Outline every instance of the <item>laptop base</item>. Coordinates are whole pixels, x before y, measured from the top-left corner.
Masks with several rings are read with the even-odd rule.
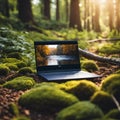
[[[65,72],[57,72],[51,73],[53,72],[42,73],[38,73],[38,75],[47,81],[61,81],[74,80],[87,79],[98,78],[101,76],[93,73],[91,73],[84,71],[71,71],[67,72],[63,71]]]

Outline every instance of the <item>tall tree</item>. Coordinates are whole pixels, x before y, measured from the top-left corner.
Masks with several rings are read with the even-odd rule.
[[[90,31],[90,0],[87,0],[87,11],[86,9],[87,13],[87,30]]]
[[[43,8],[43,12],[45,19],[49,19],[50,20],[51,19],[50,10],[50,6],[51,0],[42,0],[44,9]]]
[[[119,33],[120,31],[120,12],[119,14],[120,10],[120,0],[116,0],[116,28]]]
[[[88,0],[84,0],[84,29],[88,30],[89,32],[90,30],[90,1]]]
[[[97,32],[101,32],[99,20],[100,20],[100,3],[98,2],[101,2],[97,0],[93,0],[94,2],[93,1],[94,7],[94,12],[93,10],[94,14],[93,17],[94,31]]]
[[[66,9],[65,13],[66,11],[66,20],[68,23],[69,17],[69,1],[67,0],[65,0],[65,5]]]
[[[8,17],[10,16],[9,11],[9,4],[8,0],[0,0],[0,13],[5,16]]]
[[[75,27],[80,31],[82,31],[82,29],[80,17],[80,13],[79,4],[79,0],[71,0],[70,7],[70,22],[69,26],[73,28]]]
[[[60,18],[59,7],[59,0],[56,0],[56,19],[58,22]]]
[[[109,25],[111,32],[114,28],[114,23],[113,25],[114,21],[114,16],[113,18],[114,14],[114,7],[113,0],[109,0],[108,3],[108,10],[109,14],[108,12],[109,16]]]
[[[18,14],[19,18],[22,22],[26,23],[31,22],[29,23],[34,23],[32,10],[31,7],[31,0],[17,0],[18,8],[19,13]]]

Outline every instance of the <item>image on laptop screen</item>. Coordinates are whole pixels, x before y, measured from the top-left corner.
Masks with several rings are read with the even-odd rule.
[[[79,64],[78,51],[78,49],[77,44],[46,44],[48,45],[43,44],[39,44],[35,46],[36,52],[36,60],[38,68],[40,66],[59,66],[70,65]]]

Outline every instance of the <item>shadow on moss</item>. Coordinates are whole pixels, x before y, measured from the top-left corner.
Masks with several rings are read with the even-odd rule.
[[[118,120],[120,120],[120,111],[118,109],[114,109],[110,111],[110,112],[106,114],[104,118],[108,119],[106,118],[112,118]]]
[[[114,100],[113,100],[111,95],[103,91],[99,91],[95,93],[91,98],[91,102],[97,105],[102,109],[104,113],[107,113],[111,110],[115,108],[117,108],[115,102],[114,104]]]
[[[0,65],[0,76],[4,76],[8,75],[8,74],[10,71],[9,67],[5,66],[7,65],[1,64]]]

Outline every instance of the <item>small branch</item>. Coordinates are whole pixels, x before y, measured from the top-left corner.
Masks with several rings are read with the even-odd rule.
[[[115,58],[111,58],[99,56],[95,54],[91,53],[88,51],[83,50],[79,48],[79,51],[80,55],[81,55],[86,58],[88,59],[95,60],[101,62],[107,63],[120,66],[120,59]]]

